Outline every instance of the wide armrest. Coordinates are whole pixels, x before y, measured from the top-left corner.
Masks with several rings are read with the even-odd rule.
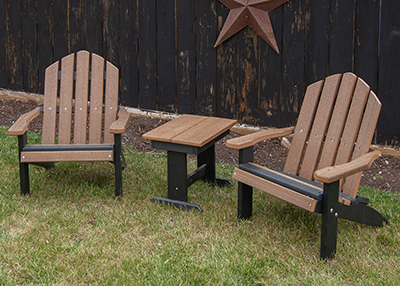
[[[232,149],[236,149],[237,150],[246,148],[252,146],[261,141],[286,136],[292,134],[294,131],[294,127],[289,127],[285,128],[277,129],[272,129],[264,130],[246,135],[232,139],[226,141],[226,146]]]
[[[356,159],[344,164],[328,167],[318,170],[314,172],[314,178],[319,181],[325,183],[331,183],[368,169],[371,165],[373,161],[379,157],[380,153],[379,151],[373,151],[363,155]]]
[[[113,134],[120,134],[124,133],[127,127],[131,115],[130,114],[125,108],[121,108],[118,113],[118,117],[117,121],[113,122],[110,127],[109,131]]]
[[[13,136],[17,136],[22,135],[27,131],[29,123],[40,114],[40,107],[37,107],[31,111],[20,116],[18,120],[8,129],[8,134]]]

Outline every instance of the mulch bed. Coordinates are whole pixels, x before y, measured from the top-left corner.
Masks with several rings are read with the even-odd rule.
[[[395,156],[387,155],[383,155],[375,161],[369,170],[365,171],[361,180],[361,185],[383,190],[398,192],[400,191],[400,158]],[[152,148],[149,140],[142,139],[142,134],[159,126],[165,123],[167,120],[142,116],[136,116],[131,118],[129,125],[126,132],[123,136],[123,145],[130,145],[139,150],[146,152],[164,152],[161,150],[156,150]],[[284,162],[287,155],[287,150],[281,146],[279,139],[275,139],[262,142],[256,145],[254,151],[254,162],[276,170],[283,168]],[[20,115],[33,109],[37,104],[32,101],[24,102],[17,100],[10,100],[0,99],[0,110],[1,114],[0,121],[0,126],[10,126],[18,119]],[[230,134],[216,144],[216,161],[221,163],[238,164],[238,151],[229,149],[225,145],[225,141],[241,135],[231,131]],[[29,129],[36,132],[40,132],[42,127],[42,117],[40,116],[29,125]]]

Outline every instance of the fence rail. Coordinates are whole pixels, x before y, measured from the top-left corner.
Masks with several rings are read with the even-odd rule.
[[[0,87],[21,91],[43,93],[44,67],[70,53],[85,49],[103,56],[121,69],[121,100],[124,105],[146,109],[236,118],[241,122],[256,125],[282,127],[294,124],[300,108],[306,85],[332,74],[352,71],[365,80],[378,95],[383,105],[377,129],[377,142],[396,145],[400,133],[399,88],[394,88],[400,77],[400,6],[397,0],[291,0],[269,13],[279,48],[280,54],[275,53],[251,28],[246,28],[217,47],[213,47],[229,11],[223,4],[216,0],[75,0],[0,0]]]

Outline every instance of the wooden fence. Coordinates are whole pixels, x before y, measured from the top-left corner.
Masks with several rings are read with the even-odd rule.
[[[145,109],[236,118],[243,123],[274,127],[284,127],[295,123],[307,85],[330,74],[352,71],[365,80],[378,95],[383,105],[377,129],[377,141],[396,145],[400,133],[399,90],[396,86],[400,78],[400,5],[398,0],[292,0],[272,11],[270,15],[280,53],[276,53],[249,26],[217,47],[213,47],[229,11],[223,4],[216,0],[6,0],[0,0],[0,88],[42,93],[44,72],[46,66],[72,52],[85,49],[103,56],[121,69],[121,101],[123,105]]]

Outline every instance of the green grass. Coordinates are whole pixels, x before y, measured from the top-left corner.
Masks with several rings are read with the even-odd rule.
[[[149,200],[155,196],[166,197],[166,155],[162,153],[146,154],[125,146],[124,151],[128,165],[123,174],[124,197],[118,200],[114,196],[114,186],[113,165],[106,163],[61,163],[48,170],[31,165],[31,196],[19,196],[19,172],[17,160],[17,138],[6,135],[6,127],[0,129],[0,285],[87,285],[318,285],[400,285],[400,194],[364,188],[358,193],[369,198],[372,206],[386,216],[390,223],[380,229],[356,223],[340,220],[338,234],[337,257],[329,261],[320,261],[319,256],[321,215],[310,213],[258,191],[254,192],[253,218],[240,222],[236,218],[236,183],[233,187],[215,188],[198,181],[189,188],[189,201],[200,205],[204,211],[181,211]],[[217,166],[217,176],[230,177],[234,166],[225,164]],[[29,142],[38,142],[41,136],[29,132]],[[195,169],[195,162],[191,159],[187,162],[191,169]]]

